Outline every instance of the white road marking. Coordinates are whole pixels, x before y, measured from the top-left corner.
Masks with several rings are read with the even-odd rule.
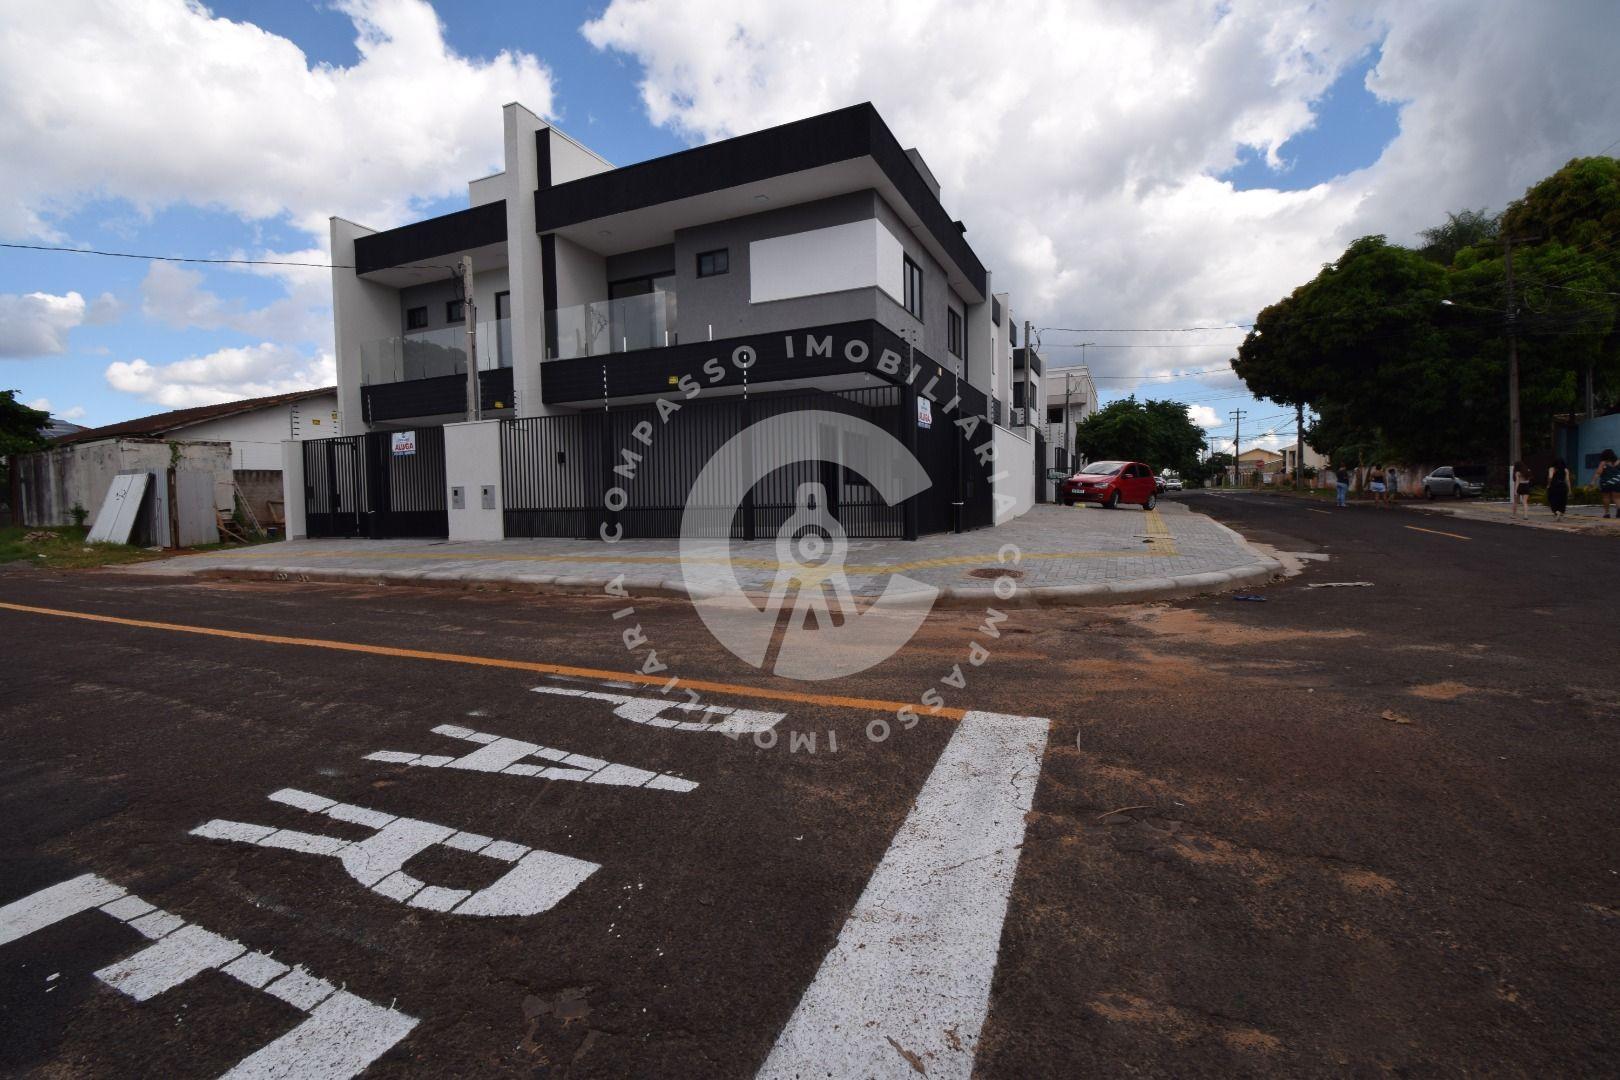
[[[861,1076],[915,1079],[918,1071],[905,1055],[914,1056],[929,1077],[969,1077],[986,1013],[1005,915],[1050,726],[1045,719],[969,711],[956,730],[760,1072],[761,1077]]]
[[[335,857],[351,877],[377,894],[420,909],[464,915],[497,916],[526,916],[548,911],[600,868],[599,864],[459,831],[450,827],[345,804],[294,789],[283,789],[268,796],[274,801],[375,830],[371,836],[357,841],[287,829],[270,830],[260,825],[216,819],[193,828],[190,835]],[[515,864],[492,884],[475,892],[429,885],[404,872],[406,862],[437,844]]]
[[[550,779],[684,792],[693,790],[699,785],[686,779],[601,760],[541,745],[451,725],[440,725],[432,729],[433,733],[478,744],[478,749],[456,759],[438,758],[428,763],[435,767]],[[424,765],[423,756],[396,751],[377,751],[364,756],[369,760],[408,765]],[[538,758],[552,764],[541,765],[523,761],[529,758]]]
[[[418,1024],[416,1019],[382,1007],[340,990],[314,1009],[302,1024],[237,1064],[221,1080],[343,1080],[356,1075],[403,1038]]]
[[[374,1004],[339,989],[300,968],[295,969],[163,911],[97,875],[85,874],[0,907],[0,945],[94,908],[133,926],[157,914],[175,922],[156,943],[96,973],[99,979],[140,1002],[178,986],[205,971],[220,968],[245,985],[271,994],[310,1015],[291,1030],[242,1060],[225,1075],[231,1078],[341,1080],[356,1076],[413,1030],[418,1019]]]
[[[756,710],[608,693],[571,687],[542,685],[531,688],[531,692],[604,701],[615,705],[613,715],[636,723],[679,731],[700,731],[742,736],[770,730],[785,718],[785,714]],[[669,709],[721,719],[677,720],[663,715]]]
[[[25,936],[77,913],[99,907],[124,897],[125,890],[94,875],[86,874],[42,890],[0,908],[0,945]]]
[[[245,947],[195,925],[184,925],[129,958],[97,971],[96,977],[138,1001],[144,1001],[182,983],[207,970],[221,967],[246,951]]]

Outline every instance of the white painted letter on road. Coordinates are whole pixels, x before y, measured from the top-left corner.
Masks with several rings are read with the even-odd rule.
[[[376,893],[417,908],[464,915],[525,916],[541,913],[556,905],[601,866],[594,863],[411,818],[394,816],[290,788],[271,793],[269,799],[376,831],[360,841],[217,818],[191,830],[191,835],[334,857],[354,879]],[[437,843],[513,865],[499,880],[477,892],[427,884],[403,872],[404,863]]]
[[[233,1078],[290,1077],[344,1080],[357,1075],[407,1035],[419,1023],[415,1018],[371,1003],[301,969],[292,967],[166,912],[96,875],[85,874],[0,907],[0,946],[87,910],[96,909],[157,940],[130,956],[96,972],[96,978],[137,1001],[146,1001],[210,970],[220,970],[248,986],[283,1000],[308,1015],[299,1025],[240,1061],[225,1076]]]

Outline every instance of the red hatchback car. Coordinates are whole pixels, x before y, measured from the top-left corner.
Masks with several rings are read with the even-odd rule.
[[[1083,501],[1100,503],[1104,508],[1112,509],[1122,503],[1138,503],[1146,510],[1154,509],[1157,499],[1155,478],[1152,469],[1141,462],[1101,461],[1086,464],[1074,475],[1059,484],[1059,500],[1067,506]]]

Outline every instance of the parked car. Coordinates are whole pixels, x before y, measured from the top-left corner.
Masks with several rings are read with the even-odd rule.
[[[1096,502],[1109,510],[1123,503],[1137,503],[1150,510],[1156,505],[1157,493],[1154,474],[1148,466],[1140,462],[1102,461],[1082,465],[1079,471],[1059,485],[1059,498],[1066,505],[1073,505],[1077,502]]]
[[[1157,494],[1163,494],[1167,489],[1167,481],[1161,476],[1155,475],[1155,490]]]
[[[1466,496],[1478,496],[1483,490],[1484,484],[1464,476],[1457,467],[1445,466],[1436,469],[1423,479],[1422,486],[1426,497],[1432,499],[1442,495],[1460,498]]]
[[[1171,491],[1180,491],[1184,490],[1184,482],[1179,478],[1173,477],[1164,480],[1165,489]]]

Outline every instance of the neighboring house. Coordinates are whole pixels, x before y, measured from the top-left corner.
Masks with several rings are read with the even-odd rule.
[[[1097,391],[1094,379],[1085,365],[1048,370],[1044,379],[1046,409],[1044,432],[1048,447],[1047,467],[1062,470],[1070,469],[1082,457],[1072,451],[1075,427],[1097,411]]]
[[[51,416],[46,425],[38,431],[42,438],[53,440],[87,430],[84,426],[76,424]]]
[[[215,474],[215,505],[224,512],[233,511],[238,490],[258,521],[271,516],[270,502],[282,502],[282,442],[333,434],[338,426],[336,389],[328,387],[161,413],[90,429],[79,429],[57,437],[46,450],[18,457],[18,502],[26,525],[71,524],[75,505],[85,509],[91,525],[114,475],[123,470],[162,472],[182,454],[187,469],[207,469]]]
[[[1012,359],[1013,317],[917,151],[902,148],[871,104],[863,104],[618,169],[516,103],[504,106],[505,169],[470,183],[466,210],[380,232],[335,217],[330,222],[340,410],[346,443],[304,448],[304,485],[288,485],[310,535],[596,536],[610,525],[601,505],[621,451],[646,449],[647,466],[610,519],[625,535],[673,536],[696,472],[724,440],[764,416],[813,409],[855,414],[898,436],[927,469],[930,486],[891,512],[866,478],[835,465],[818,473],[830,508],[851,535],[904,535],[991,524],[1033,501],[1034,431],[1014,431],[1029,415],[1012,407],[1031,384]],[[656,449],[625,441],[643,419],[657,425]],[[683,402],[683,413],[667,423],[653,403],[659,398]],[[474,351],[477,392],[469,392],[468,353]],[[680,384],[687,375],[702,388],[690,401]],[[773,522],[795,506],[772,502]],[[992,466],[980,451],[992,443],[999,455]],[[973,431],[951,421],[977,416]],[[471,296],[461,274],[471,261]],[[755,535],[751,514],[740,534]]]
[[[1281,450],[1282,463],[1280,468],[1290,476],[1301,468],[1313,469],[1319,474],[1328,468],[1327,458],[1318,452],[1307,443],[1304,447],[1303,460],[1300,456],[1297,444],[1286,444]]]
[[[1260,473],[1264,483],[1271,483],[1282,473],[1284,466],[1283,455],[1263,448],[1253,447],[1239,455],[1238,460],[1241,483],[1250,484],[1256,472]]]

